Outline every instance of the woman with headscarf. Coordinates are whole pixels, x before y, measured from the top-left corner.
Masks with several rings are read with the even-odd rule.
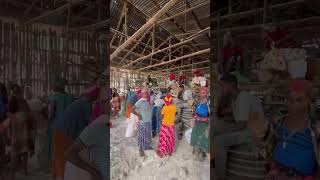
[[[276,132],[276,145],[273,156],[273,161],[269,175],[272,178],[276,180],[311,180],[316,179],[315,175],[318,169],[318,146],[319,134],[313,124],[310,112],[311,94],[312,89],[310,84],[308,81],[300,79],[296,79],[291,81],[289,85],[288,104],[288,114],[277,123]]]
[[[137,103],[136,102],[132,109],[132,113],[138,116],[139,122],[138,121],[138,125],[137,144],[138,142],[140,156],[145,156],[144,151],[146,150],[150,150],[151,148],[151,141],[152,131],[151,126],[152,110],[150,104],[147,99],[148,95],[148,91],[143,90],[141,93],[141,99],[139,99]]]
[[[98,96],[100,91],[99,87],[93,84],[88,84],[85,86],[85,90],[80,99],[77,100],[70,104],[63,113],[61,117],[57,121],[54,127],[53,132],[53,146],[52,175],[52,179],[55,180],[59,179],[59,180],[64,178],[65,164],[66,161],[64,155],[66,149],[77,139],[79,135],[83,130],[89,123],[91,118],[92,108],[92,103],[96,100]]]
[[[206,87],[200,87],[199,95],[199,99],[195,102],[194,106],[195,110],[194,120],[192,129],[191,140],[191,145],[194,149],[194,153],[196,153],[197,159],[198,160],[204,160],[206,153],[209,153],[209,139],[208,135],[209,127],[209,108],[207,96],[208,92],[208,88]]]
[[[67,93],[65,91],[65,86],[68,82],[66,80],[62,78],[57,76],[54,80],[53,87],[53,94],[49,95],[48,99],[49,103],[49,110],[48,121],[47,136],[45,148],[47,148],[45,150],[48,154],[47,153],[48,159],[46,160],[50,161],[52,160],[51,155],[52,157],[52,134],[53,128],[57,123],[57,122],[62,116],[62,115],[69,104],[70,105],[73,101],[73,97]]]
[[[160,130],[158,147],[157,154],[160,158],[161,158],[166,155],[167,155],[171,156],[175,149],[175,136],[174,123],[175,117],[177,110],[176,105],[172,104],[173,98],[171,95],[167,95],[164,99],[165,103],[165,106],[163,107],[161,112],[162,116],[162,125]]]

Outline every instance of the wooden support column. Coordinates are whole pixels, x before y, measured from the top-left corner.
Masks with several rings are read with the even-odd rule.
[[[148,34],[146,33],[142,36],[141,36],[134,46],[128,51],[127,52],[125,56],[124,55],[123,59],[126,59],[128,55],[132,53],[134,49],[138,46],[140,41]],[[121,65],[122,61],[122,58],[118,64]],[[146,31],[149,32],[151,28]],[[145,46],[144,51],[146,48]],[[143,53],[142,54],[143,56]]]
[[[126,1],[124,4],[124,15],[125,13],[124,18],[124,32],[127,37],[128,36],[128,9]],[[125,40],[127,40],[127,38],[126,36]]]
[[[124,49],[130,45],[133,41],[134,40],[141,36],[146,30],[148,28],[156,23],[159,19],[160,18],[176,4],[179,0],[171,0],[160,10],[150,19],[137,31],[125,42],[120,46],[111,54],[110,59],[111,61]]]
[[[117,25],[116,29],[118,32],[120,27],[125,14],[124,13],[124,8],[123,8],[119,21]],[[112,45],[115,39],[116,35],[117,34],[114,34],[110,42],[111,46]]]
[[[231,14],[232,12],[232,0],[229,0],[228,5],[228,13]]]
[[[155,26],[154,24],[152,31],[152,54],[155,50]]]
[[[220,58],[221,50],[221,38],[220,25],[220,21],[221,15],[220,17],[220,13],[219,11],[217,18],[217,51],[216,49],[217,53],[217,60],[218,64],[222,66],[222,59]]]
[[[264,25],[267,21],[267,17],[268,5],[268,0],[264,0],[264,6],[263,19],[263,23]]]

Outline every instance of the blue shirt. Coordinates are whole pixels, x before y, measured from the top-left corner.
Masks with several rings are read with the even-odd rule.
[[[141,115],[143,123],[144,122],[151,122],[152,116],[152,108],[148,101],[144,99],[140,99],[135,105],[136,109],[137,112]]]
[[[278,127],[276,132],[277,134],[277,144],[274,153],[274,160],[282,165],[286,167],[294,168],[294,169],[307,175],[313,175],[317,169],[317,165],[313,142],[312,140],[311,131],[309,128],[305,129],[290,135],[288,129],[283,126]]]

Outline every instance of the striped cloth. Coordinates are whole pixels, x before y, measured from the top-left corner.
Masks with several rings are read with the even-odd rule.
[[[161,156],[166,155],[172,155],[173,151],[174,153],[175,143],[174,126],[162,125],[159,136],[158,150]]]
[[[149,148],[151,144],[152,131],[151,126],[151,122],[139,122],[138,127],[138,129],[137,142],[140,149],[145,150]]]

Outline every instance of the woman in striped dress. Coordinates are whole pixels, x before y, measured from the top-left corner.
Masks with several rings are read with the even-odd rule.
[[[143,90],[141,93],[141,99],[139,99],[132,109],[132,113],[139,117],[138,129],[137,142],[139,149],[140,156],[145,156],[144,151],[146,150],[150,150],[151,148],[151,141],[152,131],[151,126],[152,110],[151,106],[147,99],[149,95],[147,91]]]

